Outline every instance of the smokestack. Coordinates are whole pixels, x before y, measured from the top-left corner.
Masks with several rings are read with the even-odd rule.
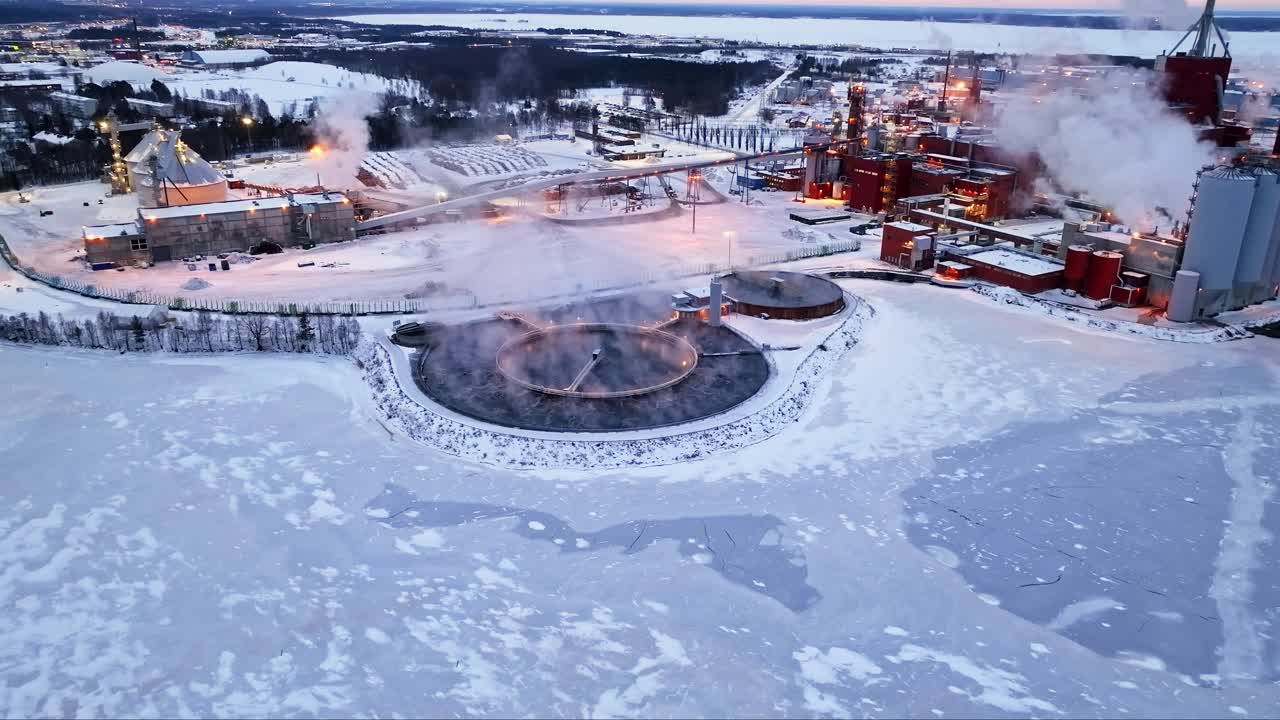
[[[722,286],[719,278],[712,278],[710,286],[710,299],[708,311],[708,321],[710,326],[717,327],[721,326],[721,316],[723,301],[723,297]]]
[[[952,54],[948,50],[946,70],[944,74],[944,79],[941,96],[938,102],[938,112],[946,112],[946,97],[951,67],[951,60]]]

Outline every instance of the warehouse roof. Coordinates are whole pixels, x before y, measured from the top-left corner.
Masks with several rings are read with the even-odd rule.
[[[183,61],[212,65],[225,65],[248,64],[267,62],[272,59],[270,54],[264,50],[258,49],[235,49],[231,50],[195,50],[184,52]]]
[[[278,196],[156,208],[140,209],[138,214],[147,220],[186,217],[197,215],[209,215],[247,212],[251,210],[278,210],[286,208],[293,204],[306,205],[344,202],[347,198],[341,193],[331,192],[326,195],[319,193],[288,196]]]
[[[970,255],[965,256],[965,263],[978,263],[996,267],[1026,276],[1041,276],[1063,271],[1062,265],[1037,257],[1002,249],[992,249]]]

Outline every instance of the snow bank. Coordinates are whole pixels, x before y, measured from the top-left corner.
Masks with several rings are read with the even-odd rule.
[[[406,435],[455,456],[499,466],[521,468],[605,468],[669,464],[695,460],[757,443],[775,434],[800,418],[824,377],[858,341],[864,322],[875,314],[870,306],[856,297],[851,300],[856,309],[801,362],[782,395],[759,412],[721,426],[659,438],[616,440],[580,440],[535,438],[513,435],[497,429],[480,428],[439,415],[413,400],[400,385],[387,350],[377,343],[364,340],[353,354],[374,394],[374,401],[389,422]]]
[[[971,290],[995,301],[1024,308],[1084,325],[1088,327],[1113,332],[1119,332],[1148,337],[1154,339],[1175,342],[1208,344],[1250,337],[1251,333],[1239,327],[1226,326],[1210,330],[1198,330],[1153,326],[1102,318],[1077,309],[1056,305],[1036,298],[1027,296],[1009,287],[975,284]]]
[[[180,287],[185,290],[194,291],[205,289],[212,286],[212,284],[202,278],[197,277],[189,279]]]
[[[162,74],[151,68],[136,62],[124,61],[110,61],[94,67],[86,71],[83,76],[84,81],[101,85],[105,85],[119,81],[131,83],[135,86],[148,86],[153,80],[162,79]]]

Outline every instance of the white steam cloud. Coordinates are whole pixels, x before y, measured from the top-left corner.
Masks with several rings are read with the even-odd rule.
[[[318,146],[309,156],[309,162],[322,183],[327,186],[345,187],[351,184],[367,152],[370,137],[366,117],[377,112],[377,97],[371,93],[353,92],[325,101],[321,106],[313,124]]]
[[[1172,113],[1157,94],[1158,80],[1149,72],[1118,72],[1094,80],[1101,88],[1084,97],[1060,91],[1040,98],[1020,97],[1009,103],[997,118],[997,135],[1003,148],[1015,154],[1038,154],[1049,180],[1066,192],[1083,194],[1114,209],[1117,218],[1141,228],[1168,227],[1183,218],[1197,170],[1215,161],[1214,145],[1198,141],[1197,130],[1184,119]]]
[[[1202,3],[1198,6],[1189,4],[1181,0],[1122,0],[1119,7],[1128,28],[1145,29],[1152,20],[1158,21],[1163,28],[1169,30],[1184,29],[1198,18],[1203,9]]]

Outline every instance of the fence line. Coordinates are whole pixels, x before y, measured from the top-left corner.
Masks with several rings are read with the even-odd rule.
[[[57,289],[92,298],[130,304],[161,306],[177,311],[205,311],[229,314],[262,314],[294,316],[303,314],[345,316],[408,314],[487,308],[506,305],[555,300],[584,294],[633,289],[680,279],[729,272],[730,266],[715,263],[687,264],[668,271],[647,273],[641,277],[622,283],[614,281],[578,286],[574,291],[479,301],[473,294],[434,299],[387,299],[364,301],[245,300],[164,295],[135,290],[104,288],[40,271],[21,262],[0,235],[0,254],[9,266],[29,279]],[[748,258],[745,263],[737,263],[732,267],[742,269],[851,252],[860,248],[860,240],[849,240]]]

